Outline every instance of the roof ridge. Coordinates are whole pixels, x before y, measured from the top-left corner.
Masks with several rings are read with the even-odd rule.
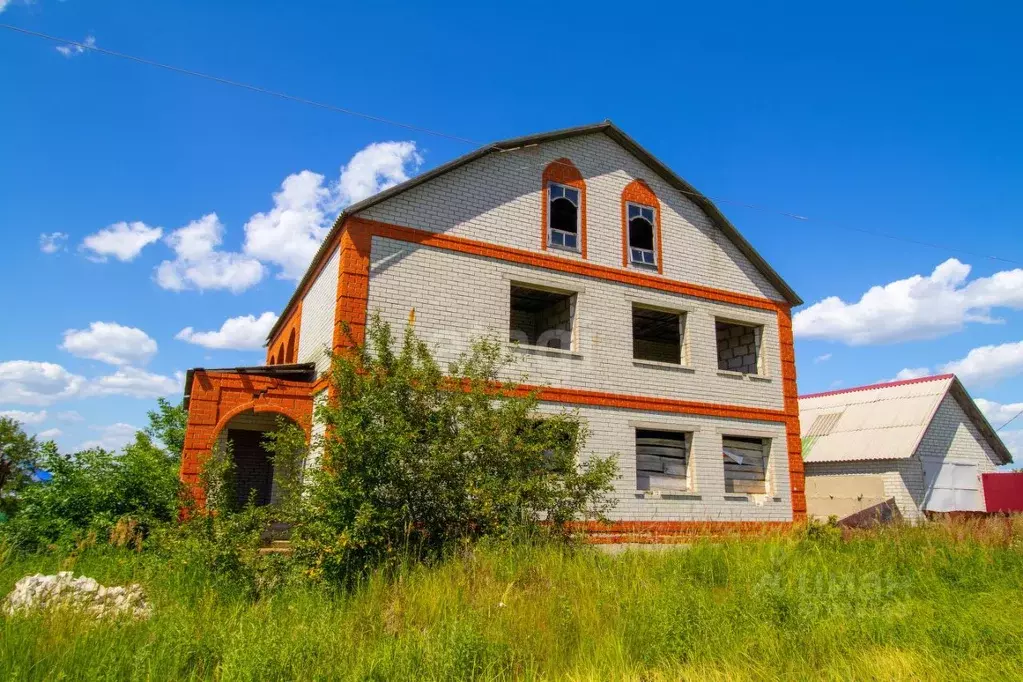
[[[949,374],[934,375],[909,379],[892,381],[854,387],[849,388],[802,395],[798,396],[799,399],[804,399],[824,397],[834,395],[886,388],[940,380],[955,379],[955,374],[947,373]]]

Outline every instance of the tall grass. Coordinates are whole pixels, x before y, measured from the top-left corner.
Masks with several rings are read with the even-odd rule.
[[[108,584],[143,583],[154,604],[154,618],[145,622],[99,622],[66,613],[0,618],[0,676],[4,679],[194,679],[255,680],[286,679],[780,679],[1018,679],[1023,671],[1023,520],[1008,524],[965,522],[855,534],[843,540],[832,535],[699,542],[685,548],[610,556],[588,547],[488,546],[464,551],[432,567],[411,566],[391,576],[376,573],[347,595],[308,585],[289,587],[261,599],[252,599],[242,586],[173,560],[125,550],[93,548],[74,555],[0,555],[0,588],[5,594],[24,574],[72,570]]]

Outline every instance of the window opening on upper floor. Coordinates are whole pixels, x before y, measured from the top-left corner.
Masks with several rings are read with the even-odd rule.
[[[572,187],[551,182],[548,186],[548,239],[550,245],[575,250],[579,249],[580,194],[580,190]]]
[[[630,259],[633,264],[656,266],[656,247],[654,234],[655,216],[655,209],[630,202],[627,206],[628,228]]]

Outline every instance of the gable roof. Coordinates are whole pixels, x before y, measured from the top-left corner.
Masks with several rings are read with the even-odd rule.
[[[1004,465],[1013,460],[1008,450],[955,375],[946,374],[915,379],[883,383],[801,396],[799,402],[803,458],[806,463],[892,459],[906,459],[913,456],[944,398],[950,393]]]
[[[268,341],[273,338],[309,281],[317,271],[320,263],[327,255],[346,218],[351,216],[472,162],[494,153],[506,152],[522,147],[591,134],[605,134],[633,155],[670,185],[685,195],[706,213],[712,222],[739,250],[792,306],[799,306],[804,302],[719,210],[714,203],[666,166],[610,121],[502,140],[486,145],[345,208],[338,217],[314,257],[279,319],[268,335]]]

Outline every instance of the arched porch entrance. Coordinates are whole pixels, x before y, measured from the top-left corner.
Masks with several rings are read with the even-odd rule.
[[[216,446],[219,452],[230,453],[234,464],[234,487],[235,503],[239,509],[250,501],[259,507],[279,502],[281,484],[274,469],[274,455],[267,446],[267,434],[294,422],[284,414],[272,411],[256,412],[250,409],[239,413],[230,418],[218,434]]]

